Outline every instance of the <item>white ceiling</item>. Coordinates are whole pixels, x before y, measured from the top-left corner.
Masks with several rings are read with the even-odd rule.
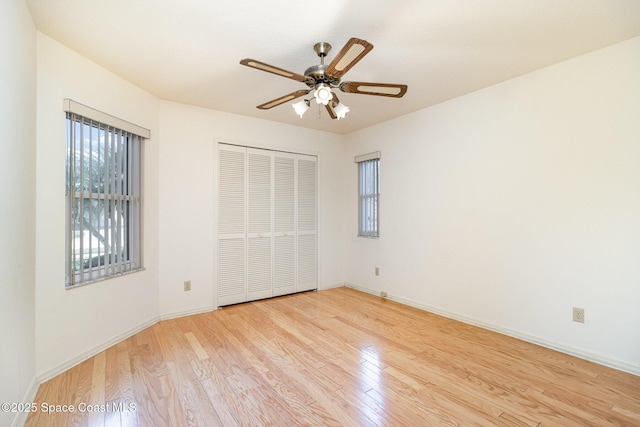
[[[27,0],[37,29],[160,98],[187,104],[342,134],[347,133],[427,107],[578,55],[640,35],[640,0],[327,0],[321,1],[287,0]],[[408,93],[401,99],[342,93],[339,99],[352,110],[344,120],[331,120],[323,107],[320,120],[315,106],[300,120],[288,103],[268,110],[257,110],[255,106],[307,86],[302,83],[239,65],[241,59],[250,58],[302,74],[307,67],[320,63],[312,47],[316,42],[325,41],[333,46],[327,64],[351,36],[365,39],[376,47],[343,77],[343,81],[364,81],[408,84]]]

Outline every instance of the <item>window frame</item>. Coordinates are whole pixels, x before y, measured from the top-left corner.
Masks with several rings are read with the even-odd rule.
[[[358,166],[358,237],[373,238],[380,238],[380,172],[381,166],[380,157],[380,152],[375,152],[355,157],[355,161]]]
[[[65,100],[67,134],[66,153],[66,173],[65,288],[69,289],[138,271],[144,269],[142,253],[143,218],[142,213],[142,166],[144,139],[149,137],[150,131],[70,100]]]

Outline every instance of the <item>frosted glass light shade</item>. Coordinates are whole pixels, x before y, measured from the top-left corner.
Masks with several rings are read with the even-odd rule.
[[[338,120],[345,117],[348,112],[351,111],[349,107],[340,102],[338,104],[334,106],[334,111],[336,115]]]
[[[308,102],[309,101],[303,100],[292,105],[295,111],[300,117],[301,119],[304,114],[309,108]]]
[[[324,84],[320,84],[316,89],[314,93],[315,98],[317,103],[320,104],[327,105],[329,101],[333,98],[333,95],[330,87]]]

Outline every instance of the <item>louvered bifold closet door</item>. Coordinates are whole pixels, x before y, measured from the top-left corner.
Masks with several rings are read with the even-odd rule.
[[[238,303],[246,301],[246,184],[245,178],[246,148],[220,144],[219,153],[219,185],[218,254],[218,306]]]
[[[274,296],[296,292],[296,232],[295,228],[296,220],[296,187],[295,183],[296,171],[296,154],[274,152],[274,239],[273,288]]]
[[[247,212],[247,301],[271,297],[272,293],[272,202],[273,198],[272,183],[273,179],[272,174],[273,155],[271,151],[247,148],[247,191],[248,195]]]
[[[318,267],[317,262],[318,258],[317,241],[317,157],[313,156],[297,155],[297,284],[296,291],[304,291],[317,289],[318,281]]]

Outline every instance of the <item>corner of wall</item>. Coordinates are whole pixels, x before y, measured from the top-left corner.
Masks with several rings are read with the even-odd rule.
[[[3,82],[0,86],[0,123],[3,129],[3,136],[0,140],[0,168],[3,172],[3,178],[0,183],[0,194],[3,201],[10,201],[11,207],[0,209],[0,224],[2,239],[0,243],[0,267],[3,277],[0,287],[0,334],[3,340],[0,363],[0,402],[21,403],[30,402],[38,387],[35,377],[35,277],[33,266],[35,255],[35,180],[36,130],[33,124],[36,119],[36,30],[25,0],[0,1],[0,72]],[[21,413],[0,412],[0,425],[20,425],[23,418]]]

